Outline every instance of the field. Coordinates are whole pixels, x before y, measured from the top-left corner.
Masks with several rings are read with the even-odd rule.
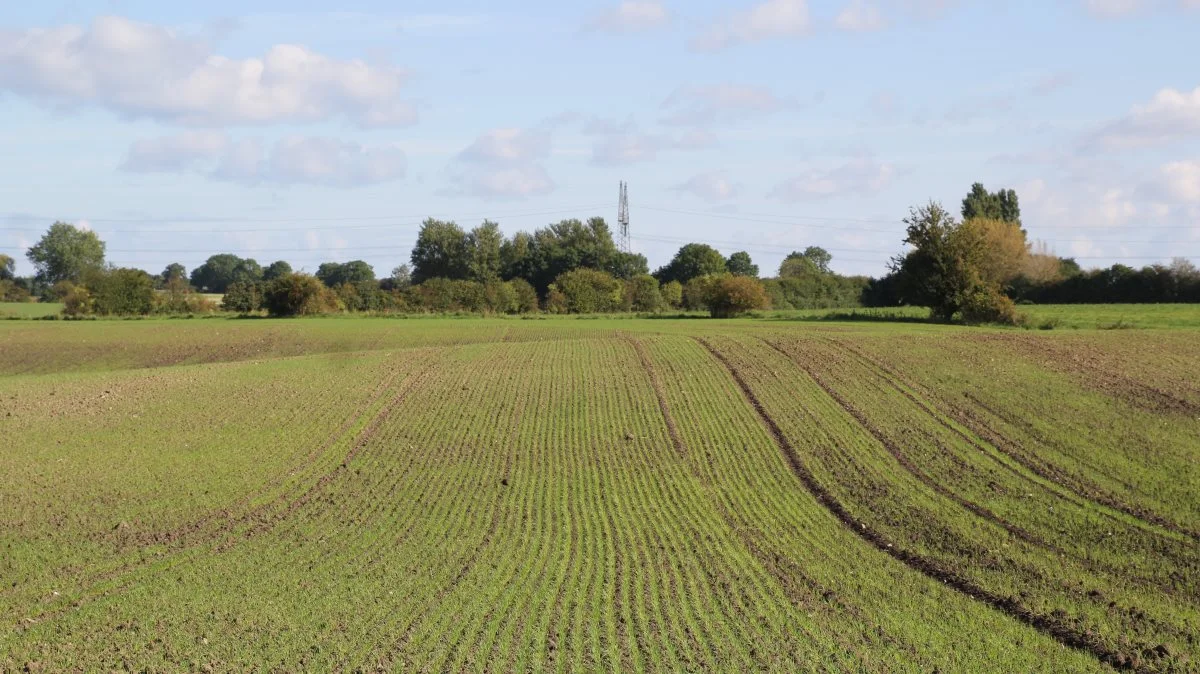
[[[64,305],[60,303],[42,302],[0,302],[0,318],[16,317],[21,318],[38,318],[61,313]]]
[[[1198,671],[1200,650],[1200,329],[1198,314],[1150,307],[1136,330],[1096,329],[1096,323],[1120,321],[1099,310],[1074,330],[1032,331],[821,319],[412,319],[0,321],[0,670],[58,670],[737,671]]]

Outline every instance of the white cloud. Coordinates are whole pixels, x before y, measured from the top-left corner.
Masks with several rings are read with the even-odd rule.
[[[667,97],[662,104],[666,116],[663,122],[669,124],[705,124],[734,121],[751,116],[770,113],[794,105],[794,102],[780,98],[764,87],[724,83],[707,86],[681,87]]]
[[[721,172],[711,172],[696,175],[684,182],[674,187],[673,190],[680,192],[688,192],[704,200],[712,202],[725,201],[733,198],[737,195],[738,186],[734,184]]]
[[[501,128],[489,130],[482,134],[458,155],[451,167],[451,188],[448,193],[458,195],[465,194],[487,199],[522,198],[547,194],[557,188],[542,163],[552,152],[553,131],[556,126],[569,120],[570,116],[560,116],[547,120],[531,129]]]
[[[837,15],[834,21],[836,27],[842,30],[852,32],[867,32],[880,30],[886,27],[887,23],[882,13],[877,7],[862,0],[852,0],[850,4]]]
[[[1117,18],[1130,15],[1148,8],[1152,3],[1147,0],[1083,0],[1083,4],[1086,10],[1094,16],[1102,18]]]
[[[1114,122],[1103,129],[1091,139],[1109,147],[1120,148],[1135,147],[1166,143],[1185,137],[1200,135],[1200,86],[1189,92],[1169,88],[1161,90],[1147,104],[1135,106],[1129,115]]]
[[[810,170],[806,173],[783,182],[772,189],[768,196],[785,201],[793,202],[851,195],[863,195],[876,193],[885,189],[891,184],[896,172],[893,165],[868,158],[858,158],[831,169]]]
[[[678,135],[642,131],[632,119],[622,122],[594,118],[584,126],[584,134],[596,136],[592,150],[592,163],[599,165],[621,165],[653,160],[662,151],[691,151],[705,149],[714,146],[717,141],[712,134],[702,129],[693,129]]]
[[[703,51],[714,51],[740,44],[778,38],[793,38],[805,36],[811,30],[811,19],[806,0],[767,0],[720,20],[691,42],[694,48]]]
[[[460,158],[471,161],[489,162],[504,161],[520,161],[545,157],[550,153],[551,135],[548,129],[537,128],[533,129],[502,128],[488,131],[477,138],[473,143],[460,153]]]
[[[146,117],[193,126],[215,126],[231,124],[309,123],[341,118],[362,126],[391,126],[413,123],[417,114],[411,104],[400,98],[406,72],[395,67],[372,65],[360,60],[338,60],[297,45],[274,45],[260,58],[235,59],[215,54],[204,40],[160,26],[112,16],[96,18],[88,28],[74,25],[0,32],[0,88],[57,107],[99,106],[127,116]]]
[[[1188,203],[1200,203],[1200,161],[1177,161],[1166,164],[1160,168],[1160,177],[1166,193],[1176,200]]]
[[[290,137],[281,140],[268,149],[257,139],[235,140],[225,133],[186,132],[176,135],[138,141],[133,144],[121,168],[126,171],[144,173],[199,173],[213,179],[252,185],[278,185],[305,184],[338,187],[350,187],[387,182],[403,178],[406,168],[406,159],[402,150],[393,146],[363,147],[356,143],[316,137]]]
[[[624,0],[618,5],[599,13],[584,27],[589,30],[617,33],[640,31],[663,27],[671,22],[671,14],[662,3],[654,0]]]
[[[519,198],[549,194],[556,186],[542,166],[535,164],[523,164],[476,173],[469,176],[463,187],[476,196],[487,198]]]

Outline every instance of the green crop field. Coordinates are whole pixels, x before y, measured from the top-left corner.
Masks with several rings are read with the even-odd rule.
[[[0,318],[39,318],[54,315],[61,313],[64,305],[60,303],[44,302],[0,302]]]
[[[1117,669],[1179,673],[1200,670],[1200,316],[1186,307],[1098,307],[1063,313],[1056,331],[991,329],[799,315],[723,321],[687,319],[407,319],[0,321],[0,671],[626,671],[1090,672]]]

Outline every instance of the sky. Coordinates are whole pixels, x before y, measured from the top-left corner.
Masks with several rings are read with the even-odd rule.
[[[222,251],[312,271],[323,261],[367,260],[381,277],[405,261],[424,218],[452,219],[467,229],[491,218],[509,235],[564,219],[603,216],[616,229],[618,183],[629,183],[632,247],[657,267],[690,240],[710,243],[726,254],[745,249],[771,275],[787,252],[815,244],[827,248],[839,273],[880,275],[903,246],[904,218],[912,207],[935,199],[955,212],[972,183],[1017,190],[1029,237],[1087,267],[1160,263],[1177,256],[1200,260],[1200,0],[606,0],[594,2],[219,0],[197,2],[51,0],[0,6],[0,251],[18,259],[18,273],[32,273],[24,253],[56,219],[92,229],[106,242],[110,262],[157,272],[173,261],[191,268]]]

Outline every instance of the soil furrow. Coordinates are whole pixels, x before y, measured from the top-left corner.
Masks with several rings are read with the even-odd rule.
[[[695,338],[711,355],[725,367],[784,455],[793,473],[815,499],[848,529],[877,549],[927,577],[942,583],[968,597],[981,602],[1049,636],[1066,646],[1085,652],[1114,667],[1131,668],[1129,656],[1110,649],[1097,638],[1079,631],[1065,620],[1036,613],[1015,598],[998,595],[916,553],[898,547],[881,533],[869,528],[866,523],[859,520],[830,492],[817,480],[800,458],[799,454],[741,374],[729,359],[704,338]]]

